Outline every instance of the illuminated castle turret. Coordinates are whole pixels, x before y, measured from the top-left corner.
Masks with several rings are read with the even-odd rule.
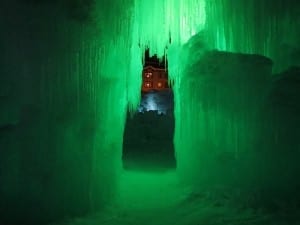
[[[152,91],[150,90],[155,90],[159,91],[169,89],[168,81],[168,77],[167,72],[165,68],[157,68],[153,66],[145,66],[143,70],[143,78],[142,91],[145,92]]]
[[[164,57],[162,60],[158,59],[156,55],[150,57],[149,52],[149,48],[145,53],[145,62],[142,74],[142,92],[147,92],[155,90],[156,91],[168,90],[170,87],[168,81],[168,72],[166,68],[167,68],[167,60],[166,62]]]

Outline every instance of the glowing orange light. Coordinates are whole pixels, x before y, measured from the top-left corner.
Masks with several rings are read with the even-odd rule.
[[[152,86],[150,82],[146,82],[145,85],[146,88],[150,88]]]
[[[152,73],[150,72],[146,72],[145,74],[146,78],[150,78],[152,75]]]

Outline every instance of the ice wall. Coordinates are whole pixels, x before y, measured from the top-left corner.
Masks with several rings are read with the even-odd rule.
[[[276,74],[270,83],[260,116],[261,118],[261,128],[258,134],[259,137],[256,146],[257,152],[260,157],[261,164],[260,175],[276,189],[284,192],[286,197],[288,196],[296,200],[300,198],[298,191],[300,185],[298,179],[300,168],[299,164],[300,152],[300,83],[300,67],[292,67],[282,73]]]
[[[78,1],[39,1],[6,1],[1,3],[0,11],[1,35],[1,93],[0,184],[0,221],[16,220],[23,224],[46,221],[76,214],[82,214],[92,210],[101,208],[113,195],[121,162],[122,139],[127,106],[128,102],[138,102],[139,95],[135,94],[135,100],[130,100],[135,86],[139,86],[139,76],[130,77],[128,63],[137,70],[141,69],[142,61],[129,63],[131,56],[131,21],[127,10],[131,3],[127,1],[99,1],[94,3],[90,9],[86,9],[87,1],[83,5]]]
[[[185,181],[199,187],[213,187],[218,185],[239,184],[250,181],[251,177],[247,176],[247,181],[243,180],[240,173],[241,169],[239,166],[247,166],[247,161],[253,157],[254,145],[259,128],[258,115],[266,94],[266,90],[271,73],[272,65],[271,60],[261,56],[255,55],[246,55],[214,51],[206,51],[199,59],[186,67],[180,86],[180,90],[175,113],[182,118],[176,124],[175,147],[176,145],[178,164],[178,172]]]
[[[292,65],[299,65],[299,36],[300,24],[299,11],[300,5],[299,1],[289,0],[278,0],[274,1],[270,0],[266,0],[262,1],[258,0],[244,0],[240,1],[226,0],[206,0],[206,9],[207,21],[206,26],[208,34],[212,47],[225,51],[241,53],[259,54],[269,57],[274,60],[274,71],[283,70]]]
[[[294,102],[298,95],[292,81],[288,78],[283,86],[276,83],[276,88],[272,89],[272,70],[284,70],[293,65],[298,65],[299,61],[299,11],[298,2],[283,3],[282,1],[205,1],[206,9],[206,18],[205,29],[193,36],[181,49],[169,48],[168,55],[170,73],[175,77],[175,115],[176,121],[175,144],[179,177],[198,188],[228,187],[248,190],[262,189],[269,190],[284,186],[285,192],[274,192],[272,197],[284,193],[288,193],[288,184],[296,187],[298,183],[296,177],[299,169],[294,159],[298,157],[299,148],[298,131],[294,131],[298,123],[298,117],[294,114],[299,105]],[[286,105],[277,105],[271,102],[281,101],[284,95],[293,106],[286,110]],[[278,95],[274,97],[274,90],[278,91],[284,89],[283,96]],[[291,117],[285,119],[284,114],[291,114],[290,110],[294,113]],[[285,145],[288,156],[283,156]],[[285,89],[289,86],[293,91],[289,92]],[[270,106],[266,111],[265,105]],[[273,96],[271,101],[268,95]],[[281,153],[272,153],[273,150]],[[223,51],[212,51],[214,49]]]

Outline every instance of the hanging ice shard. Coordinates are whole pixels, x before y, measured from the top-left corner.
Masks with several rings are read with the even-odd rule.
[[[167,46],[171,43],[177,46],[187,42],[190,37],[202,30],[205,24],[206,17],[205,10],[205,0],[162,0],[164,1],[156,0],[152,1],[144,0],[136,0],[133,12],[133,21],[135,29],[133,36],[137,37],[142,48],[149,47],[151,52],[150,54],[156,53],[160,57],[164,55]]]
[[[295,62],[294,54],[299,50],[299,39],[300,35],[299,12],[300,5],[299,1],[287,0],[279,0],[275,1],[269,0],[262,1],[258,0],[243,0],[239,1],[225,0],[206,0],[206,16],[207,14],[206,26],[209,38],[213,47],[221,50],[240,53],[259,54],[270,58],[274,60],[274,71],[282,70],[295,63],[300,65],[299,59]]]

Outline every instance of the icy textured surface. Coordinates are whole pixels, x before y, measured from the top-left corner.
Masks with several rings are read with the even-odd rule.
[[[145,0],[135,0],[135,6],[133,15],[134,27],[134,36],[139,38],[140,43],[143,49],[147,46],[150,48],[150,54],[157,53],[159,57],[163,56],[165,52],[165,48],[169,45],[170,40],[173,45],[177,46],[187,42],[189,38],[204,28],[206,18],[205,9],[205,0],[155,0],[151,1]]]
[[[230,0],[206,0],[206,9],[207,21],[206,25],[210,42],[214,48],[221,50],[242,53],[259,54],[269,57],[275,61],[275,70],[282,70],[291,65],[300,65],[299,56],[297,58],[296,54],[299,55],[300,21],[300,5],[299,1],[291,0],[263,0],[241,0],[237,2]]]
[[[244,183],[243,179],[239,175],[239,163],[244,164],[243,160],[253,153],[253,142],[257,137],[258,128],[256,124],[259,109],[262,106],[268,82],[271,76],[271,61],[265,57],[253,55],[245,55],[213,51],[208,51],[198,61],[186,67],[178,92],[178,96],[175,112],[175,116],[185,118],[176,122],[175,141],[176,154],[178,161],[178,169],[184,179],[188,179],[192,182],[196,180],[203,185],[217,185],[229,182],[233,184]]]
[[[45,221],[66,215],[81,214],[101,206],[108,200],[115,189],[116,173],[121,169],[121,158],[122,138],[127,104],[126,83],[132,83],[126,75],[129,63],[123,61],[125,55],[129,59],[130,49],[124,48],[124,38],[128,34],[118,29],[119,21],[109,23],[96,23],[77,20],[65,13],[57,2],[49,3],[32,1],[28,4],[22,1],[1,2],[0,13],[2,28],[0,32],[2,56],[1,69],[1,84],[0,167],[0,224],[5,218],[11,221]],[[99,16],[113,15],[120,7],[116,2],[108,6]],[[118,16],[124,22],[125,13]],[[118,76],[121,70],[124,76]]]
[[[163,225],[167,224],[182,225],[223,225],[227,224],[234,225],[298,225],[300,220],[299,212],[291,207],[288,209],[281,205],[275,202],[269,207],[263,207],[251,205],[251,201],[255,198],[255,192],[245,200],[245,196],[240,196],[237,190],[212,189],[207,192],[193,192],[187,187],[181,186],[174,170],[164,173],[124,172],[121,176],[119,193],[114,203],[109,205],[101,212],[85,217],[80,217],[72,219],[67,219],[60,223],[54,223],[50,225],[96,225],[100,224],[107,225],[117,225],[115,224],[130,225],[142,224],[149,225]]]
[[[296,191],[289,195],[289,186],[296,190],[299,186],[297,176],[299,171],[295,161],[299,156],[299,101],[296,75],[281,74],[284,78],[278,81],[267,80],[271,73],[270,61],[261,56],[238,55],[221,52],[211,52],[207,55],[207,50],[215,48],[225,51],[260,54],[271,58],[275,63],[275,69],[281,71],[291,65],[299,65],[299,1],[269,0],[238,1],[228,0],[104,0],[88,1],[11,0],[0,2],[0,111],[0,216],[10,220],[37,222],[60,218],[69,215],[79,215],[103,207],[117,191],[120,176],[122,139],[127,109],[134,110],[139,106],[140,97],[142,61],[145,48],[150,47],[152,53],[161,56],[167,51],[170,78],[174,80],[176,133],[175,139],[179,177],[193,183],[196,189],[202,185],[226,184],[230,186],[263,187],[266,198],[272,199],[276,196],[285,199],[292,197],[299,199]],[[192,210],[192,204],[178,209],[185,213]],[[261,113],[266,104],[266,114]],[[181,212],[171,207],[173,213]],[[168,218],[160,221],[168,224]],[[277,157],[273,157],[273,147]]]

